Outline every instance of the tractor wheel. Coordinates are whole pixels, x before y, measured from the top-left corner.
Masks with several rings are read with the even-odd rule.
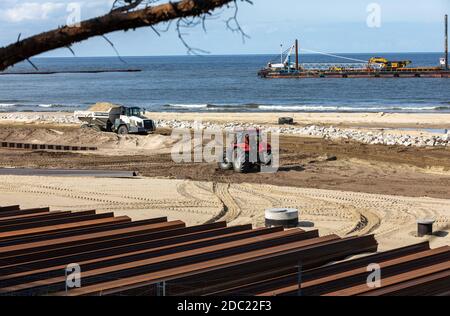
[[[227,156],[226,152],[224,152],[223,159],[223,161],[218,163],[219,168],[223,170],[231,170],[233,167],[233,163],[229,161],[228,157]]]
[[[251,166],[250,165],[248,159],[247,154],[244,150],[235,149],[233,153],[233,168],[235,172],[240,173],[245,173],[249,171]]]
[[[127,135],[129,131],[128,130],[127,126],[126,125],[122,125],[118,128],[117,133],[117,134],[122,135]]]
[[[272,160],[272,154],[267,152],[265,152],[260,155],[263,157],[260,157],[261,163],[263,165],[267,166],[271,164]]]

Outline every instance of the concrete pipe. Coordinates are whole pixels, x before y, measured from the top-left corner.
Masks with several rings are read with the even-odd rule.
[[[417,221],[418,226],[418,230],[417,233],[418,237],[422,237],[428,235],[433,235],[433,225],[435,222],[435,220],[431,219],[425,219]]]
[[[298,210],[290,208],[275,208],[271,209],[266,209],[265,214],[265,223],[266,227],[282,226],[285,228],[290,228],[297,227],[299,222]]]

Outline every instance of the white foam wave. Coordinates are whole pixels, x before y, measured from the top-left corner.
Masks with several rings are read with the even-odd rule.
[[[375,106],[359,107],[340,106],[300,105],[273,105],[269,106],[267,105],[263,105],[258,108],[262,110],[283,111],[433,111],[441,109],[445,109],[434,106],[429,106],[417,107],[398,105]]]
[[[186,108],[207,108],[208,106],[208,104],[170,104],[167,106],[171,107]]]

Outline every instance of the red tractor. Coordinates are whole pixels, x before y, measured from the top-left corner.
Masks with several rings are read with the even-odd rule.
[[[231,142],[226,148],[224,152],[223,161],[218,163],[220,169],[225,170],[233,170],[239,173],[246,173],[255,168],[261,168],[261,166],[269,166],[272,161],[271,145],[261,139],[261,133],[259,129],[246,129],[244,130],[236,130],[230,134]]]

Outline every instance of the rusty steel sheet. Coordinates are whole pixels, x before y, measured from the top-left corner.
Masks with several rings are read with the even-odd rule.
[[[20,205],[9,205],[11,206],[6,206],[0,207],[0,212],[11,211],[16,211],[20,210]]]
[[[342,238],[335,235],[320,237],[317,230],[304,231],[300,229],[285,230],[281,227],[253,229],[251,224],[227,227],[226,221],[187,227],[183,221],[167,221],[166,217],[132,222],[128,216],[114,217],[113,213],[97,213],[93,210],[78,212],[63,211],[52,212],[47,208],[20,210],[19,206],[11,205],[0,209],[0,295],[141,295],[144,290],[147,295],[157,295],[159,282],[164,282],[164,293],[171,295],[293,295],[299,294],[298,281],[298,264],[302,267],[301,295],[371,295],[437,295],[450,294],[450,246],[430,250],[428,241],[421,243],[351,260],[339,261],[358,254],[376,252],[378,245],[373,235]],[[66,291],[64,269],[67,264],[76,262],[81,265],[83,273],[83,287]],[[377,263],[383,271],[382,288],[368,288],[366,284],[368,263]]]
[[[99,148],[92,146],[78,146],[68,145],[42,144],[30,143],[14,142],[0,141],[0,147],[6,149],[13,149],[30,150],[34,151],[35,150],[41,150],[62,151],[95,151]]]
[[[18,237],[2,240],[0,242],[0,247],[16,246],[25,245],[37,242],[42,242],[46,241],[49,242],[53,240],[72,237],[101,232],[113,231],[123,229],[130,228],[164,222],[168,222],[166,217],[162,217],[160,218],[155,218],[143,220],[135,221],[129,221],[114,223],[108,223],[103,225],[99,225],[90,227],[85,227],[63,231],[53,232],[48,232],[45,234],[38,234]]]
[[[46,208],[42,208],[24,209],[16,211],[10,211],[0,212],[0,219],[5,217],[18,216],[26,215],[31,214],[48,213],[50,212],[50,208],[48,207],[44,207]]]
[[[90,220],[80,222],[50,226],[40,227],[8,232],[0,232],[0,242],[4,239],[13,238],[17,237],[30,235],[35,234],[44,234],[48,232],[57,231],[61,231],[79,228],[82,227],[88,227],[111,223],[130,221],[132,220],[126,216],[119,216],[121,217],[105,218],[106,219]]]
[[[167,290],[170,295],[179,295],[183,296],[188,295],[205,295],[216,288],[219,283],[221,287],[242,283],[247,283],[257,280],[268,279],[274,276],[285,274],[293,269],[298,270],[297,266],[301,262],[304,269],[310,269],[328,263],[343,259],[351,255],[360,254],[366,252],[374,252],[377,248],[377,244],[373,236],[365,236],[357,238],[348,238],[344,240],[329,241],[325,248],[318,248],[310,249],[307,247],[303,248],[301,254],[294,255],[291,257],[287,256],[263,258],[252,261],[233,264],[228,265],[223,268],[212,269],[189,275],[184,277],[180,277],[175,280],[170,280],[170,286]]]
[[[219,275],[224,282],[208,282],[200,291],[197,289],[183,291],[176,294],[181,296],[202,295],[224,296],[235,295],[253,295],[270,291],[298,283],[298,268],[294,266],[283,271],[274,271],[263,276],[257,275],[254,277],[233,278],[229,275]],[[344,272],[353,269],[365,267],[374,262],[382,262],[429,250],[430,250],[428,241],[420,243],[355,259],[334,263],[334,264],[307,270],[302,272],[302,278],[304,282]],[[190,283],[189,278],[177,280],[181,283]],[[198,278],[208,279],[208,272],[203,275],[198,275]],[[220,273],[216,271],[215,273],[216,277]]]
[[[311,279],[316,278],[325,277],[337,273],[343,272],[352,269],[360,268],[366,266],[371,263],[376,262],[382,262],[426,251],[431,249],[428,240],[423,242],[398,248],[358,258],[335,263],[331,265],[326,266],[308,270],[308,275],[310,275]]]
[[[343,272],[338,272],[322,278],[311,278],[305,270],[302,286],[302,295],[307,296],[316,296],[362,284],[366,284],[367,277],[372,272],[367,270],[367,266],[355,269],[351,269]],[[438,263],[450,260],[450,247],[441,247],[441,248],[425,251],[382,262],[373,261],[372,263],[378,263],[383,272],[383,279],[390,276]],[[296,295],[298,292],[298,281],[296,281],[294,276],[291,280],[290,284],[277,289],[277,288],[259,293],[256,295],[263,296],[288,295]]]
[[[450,262],[450,247],[447,246],[410,255],[379,263],[382,273],[383,280],[388,277],[398,275],[398,274],[417,269],[430,266],[442,262]],[[370,272],[367,272],[367,267],[361,267],[363,268],[356,269],[338,274],[334,278],[331,276],[310,282],[309,285],[313,287],[311,290],[311,295],[320,295],[340,289],[358,284],[358,282],[365,284]],[[322,290],[325,285],[326,290]],[[347,279],[351,278],[350,283]],[[318,287],[316,284],[322,284]],[[342,278],[342,281],[337,281]],[[309,293],[306,290],[305,294]]]
[[[133,237],[120,240],[120,243],[112,244],[109,240],[101,244],[96,244],[94,248],[90,244],[72,249],[63,248],[64,252],[59,249],[55,252],[32,253],[27,256],[15,256],[0,259],[0,275],[9,275],[15,272],[28,271],[43,268],[47,268],[50,272],[56,264],[67,264],[76,260],[79,264],[83,264],[83,270],[89,269],[88,264],[99,266],[103,262],[108,263],[107,259],[111,259],[113,255],[115,260],[121,256],[126,257],[133,255],[144,254],[147,252],[154,252],[164,246],[167,248],[176,244],[201,242],[206,238],[221,238],[225,235],[243,232],[252,233],[251,225],[244,225],[242,226],[237,226],[214,229],[200,231],[195,233],[182,234],[181,230],[174,236],[160,239],[156,238],[155,234],[146,234],[147,239]],[[254,235],[262,234],[261,232],[255,231]]]
[[[32,243],[2,247],[0,249],[0,259],[4,259],[10,257],[20,260],[20,257],[26,255],[34,256],[40,253],[44,254],[44,259],[50,255],[50,251],[55,251],[60,256],[67,254],[71,254],[80,250],[83,251],[100,249],[105,246],[112,247],[131,243],[135,243],[171,237],[174,238],[178,236],[195,234],[197,236],[202,233],[210,234],[211,230],[226,228],[226,222],[220,222],[195,226],[186,227],[184,222],[179,221],[163,222],[114,230],[75,236],[47,241],[41,241]],[[248,229],[252,225],[243,225],[243,229]]]
[[[45,227],[71,223],[81,222],[89,220],[108,218],[113,218],[115,214],[111,212],[105,213],[100,213],[98,214],[90,212],[80,214],[68,214],[70,215],[55,218],[51,218],[35,220],[21,222],[10,224],[8,222],[4,223],[0,221],[0,232],[18,231],[27,229]]]
[[[296,242],[286,243],[272,247],[249,251],[220,258],[208,259],[204,261],[163,269],[159,271],[128,277],[118,279],[111,281],[106,281],[96,284],[83,286],[83,288],[71,290],[67,294],[71,296],[84,295],[112,294],[141,287],[147,287],[163,281],[170,281],[187,276],[217,269],[222,269],[229,265],[237,265],[245,263],[255,264],[255,268],[259,266],[257,260],[272,259],[278,264],[284,264],[282,259],[292,261],[293,258],[300,253],[305,252],[309,253],[316,252],[323,254],[324,247],[331,251],[330,245],[334,245],[334,242],[342,241],[337,235],[330,235],[324,237],[314,238]],[[326,258],[322,260],[314,258],[312,261],[328,262]],[[62,292],[57,292],[53,295],[62,295]],[[343,242],[348,242],[348,239]]]
[[[440,296],[450,296],[450,269],[430,275],[422,277],[409,281],[396,284],[367,292],[359,296],[387,296],[385,295],[394,296],[429,296],[433,295]]]
[[[304,232],[300,230],[290,230],[272,233],[262,236],[252,237],[197,249],[189,250],[147,259],[124,263],[118,262],[116,265],[87,271],[83,273],[83,283],[86,284],[94,282],[95,283],[106,278],[113,278],[115,279],[147,272],[173,267],[177,267],[198,262],[202,262],[208,259],[221,258],[237,254],[246,253],[253,250],[258,250],[286,244],[295,243]],[[0,289],[0,293],[5,293],[33,289],[34,293],[42,289],[46,291],[49,289],[60,290],[64,282],[64,276],[17,285],[12,287],[7,287]],[[63,280],[61,284],[61,277]]]
[[[256,236],[261,236],[275,232],[278,228],[263,228],[251,230],[251,228],[245,230],[228,232],[223,230],[223,234],[201,239],[194,236],[189,241],[179,242],[175,240],[167,240],[161,239],[153,241],[151,244],[145,243],[139,247],[132,245],[129,246],[129,252],[120,251],[115,253],[108,251],[103,254],[94,253],[97,258],[84,261],[83,255],[77,255],[79,265],[83,267],[83,274],[91,270],[107,267],[119,263],[134,262],[138,260],[142,260],[189,250],[199,249],[205,247]],[[0,283],[4,286],[10,286],[39,279],[45,279],[54,276],[60,276],[66,265],[71,262],[66,260],[64,264],[43,269],[37,269],[33,266],[22,266],[15,270],[8,268],[8,274],[4,276],[0,276]],[[304,239],[318,235],[304,232]],[[232,229],[236,227],[231,227],[227,229]]]
[[[24,222],[28,221],[37,220],[48,218],[64,216],[68,214],[72,214],[72,212],[70,211],[51,211],[51,212],[35,214],[31,214],[19,216],[12,216],[8,217],[0,218],[0,224],[6,223],[8,221]]]
[[[442,263],[431,265],[410,271],[404,273],[400,273],[390,277],[384,278],[382,280],[381,288],[387,287],[393,285],[405,282],[413,281],[423,277],[430,276],[437,273],[450,271],[450,260]],[[359,285],[332,292],[326,294],[323,296],[350,296],[361,295],[372,292],[374,289],[367,286],[367,284],[361,284]]]

